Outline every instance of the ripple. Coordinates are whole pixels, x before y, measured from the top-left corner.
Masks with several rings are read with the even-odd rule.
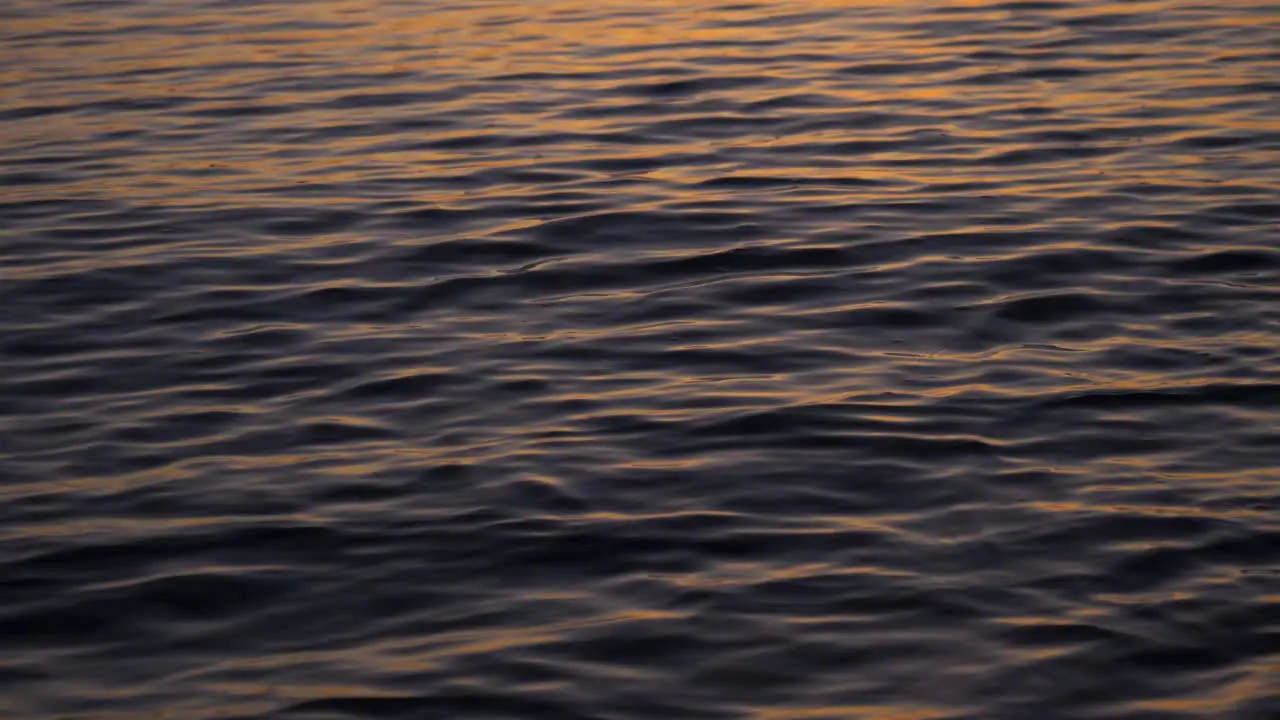
[[[477,3],[311,2],[106,3],[55,1],[6,4],[0,176],[0,331],[0,638],[22,651],[0,662],[0,714],[34,718],[916,718],[1264,718],[1274,701],[1280,368],[1276,179],[1274,4],[1250,0],[1211,7],[1176,0],[802,3]]]

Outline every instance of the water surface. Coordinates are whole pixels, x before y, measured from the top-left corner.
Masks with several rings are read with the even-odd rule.
[[[458,718],[950,720],[1276,718],[1280,686],[1280,8],[1264,0],[1130,2],[561,0],[515,2],[8,0],[0,11],[0,690],[0,715],[28,720]]]

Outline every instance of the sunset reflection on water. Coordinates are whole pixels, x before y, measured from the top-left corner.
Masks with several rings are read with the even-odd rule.
[[[0,639],[14,651],[0,667],[0,715],[49,720],[137,718],[869,718],[1264,718],[1274,700],[1280,416],[1277,85],[1280,14],[1272,2],[618,2],[16,2],[0,7],[0,474]]]

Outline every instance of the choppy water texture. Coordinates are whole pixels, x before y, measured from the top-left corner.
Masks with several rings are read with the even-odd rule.
[[[1072,718],[1271,720],[1280,696],[1280,7],[1273,2],[711,2],[658,0],[212,2],[5,0],[2,26],[0,384],[0,716],[33,720],[450,718],[1010,720]]]

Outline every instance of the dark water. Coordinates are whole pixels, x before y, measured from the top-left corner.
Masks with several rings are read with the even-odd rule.
[[[0,716],[41,720],[271,718],[832,719],[1275,718],[1280,688],[1280,5],[1260,0],[1125,2],[683,2],[647,0],[214,2],[7,0],[0,11],[0,224]]]

